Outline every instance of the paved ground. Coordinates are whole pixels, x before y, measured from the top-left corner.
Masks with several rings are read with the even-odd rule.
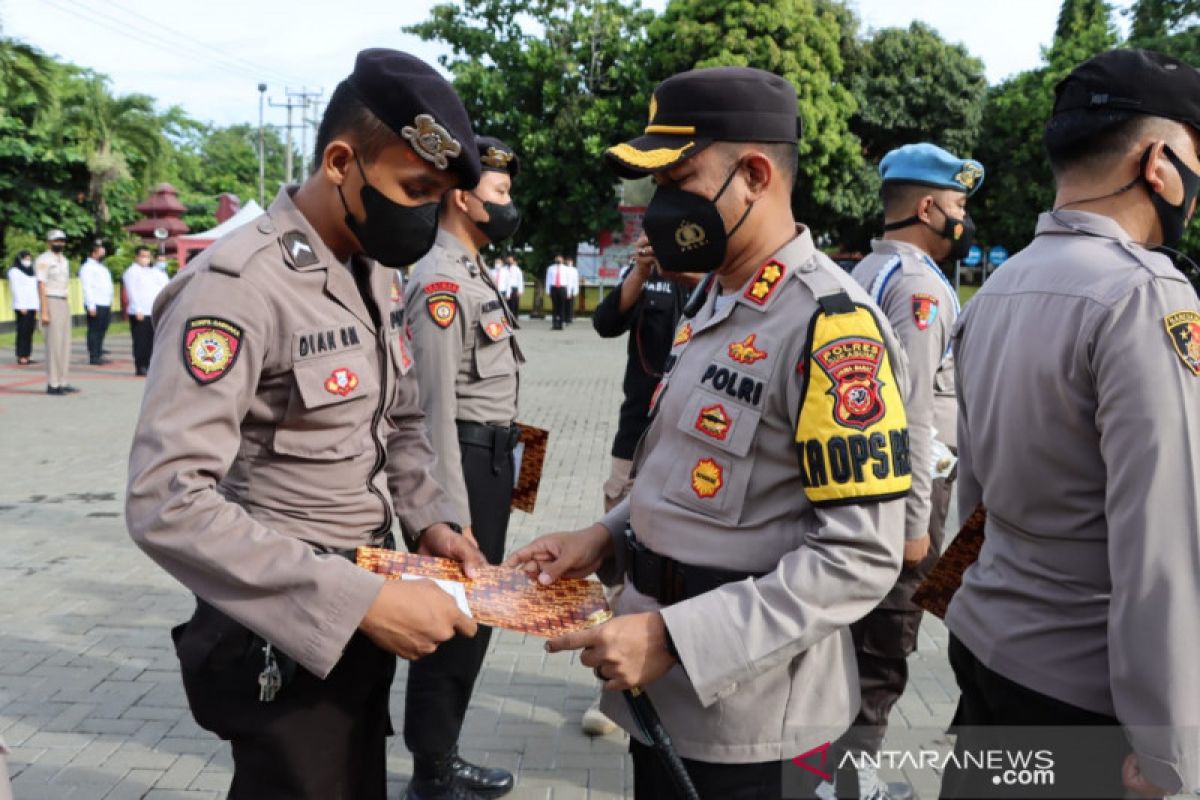
[[[229,747],[194,725],[187,710],[167,629],[190,615],[191,596],[139,553],[125,534],[122,505],[128,444],[140,402],[141,382],[133,377],[127,339],[113,341],[114,365],[90,368],[78,341],[71,380],[84,393],[66,398],[46,397],[42,366],[17,368],[10,352],[0,357],[0,621],[0,734],[11,748],[16,800],[109,800],[223,797],[230,778]],[[518,771],[517,799],[631,797],[625,738],[616,735],[593,741],[579,733],[578,718],[596,693],[591,673],[566,655],[546,656],[540,641],[502,632],[496,636],[466,723],[463,745],[466,756]],[[539,532],[583,526],[598,516],[619,399],[624,341],[600,341],[583,319],[564,333],[552,333],[544,321],[525,322],[521,340],[530,360],[523,378],[522,419],[553,431],[542,494],[536,515],[515,514],[511,539],[520,544]],[[919,651],[912,659],[913,684],[893,717],[893,739],[934,743],[951,714],[956,693],[945,655],[945,629],[934,619],[923,627]],[[397,737],[389,750],[390,797],[399,797],[412,765]],[[938,775],[908,774],[923,798],[936,797]],[[391,700],[394,717],[402,717],[403,668]]]

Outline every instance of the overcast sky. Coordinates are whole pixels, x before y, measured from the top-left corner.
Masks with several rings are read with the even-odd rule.
[[[155,97],[162,108],[177,103],[195,117],[223,124],[258,121],[258,82],[268,83],[267,97],[276,102],[285,101],[285,90],[324,90],[326,97],[352,67],[354,54],[364,47],[385,46],[414,52],[432,63],[446,49],[400,32],[402,27],[426,19],[433,0],[157,0],[0,0],[0,21],[5,35],[27,41],[54,55],[109,75],[119,93],[141,92]],[[1054,0],[854,0],[865,27],[872,29],[907,25],[915,19],[927,22],[951,42],[961,42],[984,61],[991,83],[1038,64],[1041,46],[1050,43],[1059,3]],[[285,110],[267,107],[267,123],[282,124]],[[646,4],[661,11],[667,0],[647,0]]]

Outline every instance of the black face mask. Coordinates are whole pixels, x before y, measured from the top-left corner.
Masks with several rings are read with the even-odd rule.
[[[1182,240],[1189,218],[1192,205],[1200,191],[1200,175],[1192,171],[1176,154],[1169,146],[1164,146],[1163,153],[1176,169],[1180,176],[1184,192],[1183,200],[1180,205],[1171,204],[1150,186],[1144,177],[1145,169],[1151,154],[1151,149],[1147,150],[1142,159],[1140,175],[1147,189],[1159,220],[1163,236],[1163,246],[1173,249],[1178,247]]]
[[[729,239],[743,225],[754,204],[748,205],[744,214],[731,230],[726,231],[724,221],[716,205],[740,167],[740,162],[733,169],[713,199],[669,186],[659,186],[646,210],[643,221],[643,227],[658,263],[665,271],[708,273],[716,270],[724,263]]]
[[[58,254],[63,252],[65,248],[65,245],[60,243],[50,244],[50,250],[54,253]]]
[[[472,220],[475,224],[493,244],[509,239],[515,234],[519,227],[521,220],[521,213],[513,200],[506,204],[499,204],[483,200],[476,195],[489,217],[487,221]]]
[[[439,204],[435,202],[413,207],[405,206],[389,199],[368,183],[362,167],[356,156],[355,160],[363,180],[360,197],[365,213],[365,220],[361,223],[351,214],[340,185],[337,189],[346,213],[346,225],[359,241],[365,255],[390,268],[401,268],[417,262],[432,249],[437,236]]]
[[[953,218],[936,203],[932,205],[940,211],[944,218],[944,224],[940,230],[930,224],[929,227],[951,242],[951,249],[947,257],[951,260],[961,260],[966,258],[974,241],[976,230],[974,222],[968,213],[964,212],[963,218],[959,219]],[[884,226],[884,231],[891,231],[918,224],[928,224],[915,215],[906,219],[891,223]]]

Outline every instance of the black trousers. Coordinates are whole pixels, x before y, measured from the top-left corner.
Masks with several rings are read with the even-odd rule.
[[[1126,795],[1121,776],[1122,765],[1131,748],[1116,718],[1077,707],[1037,692],[1012,681],[989,669],[958,639],[951,634],[948,654],[962,695],[950,730],[958,735],[954,750],[957,759],[946,763],[941,792],[941,798],[1121,798]],[[995,770],[976,768],[981,759],[968,760],[967,753],[993,752],[1048,752],[1052,758],[1053,785],[1020,785],[1003,782],[1007,779]]]
[[[564,290],[564,312],[563,316],[565,323],[570,324],[574,322],[574,307],[577,300],[573,297],[567,296]]]
[[[192,620],[172,631],[188,701],[195,720],[202,727],[231,742],[235,768],[229,800],[386,800],[386,737],[392,733],[387,701],[396,665],[395,656],[379,648],[359,632],[352,637],[340,661],[323,681],[278,653],[286,681],[273,702],[260,702],[257,676],[264,667],[263,641],[238,623],[201,601]]]
[[[515,320],[519,314],[519,305],[521,293],[514,291],[510,292],[507,298],[507,302],[510,312]]]
[[[32,338],[38,324],[38,310],[27,310],[23,311],[17,310],[16,315],[16,339],[15,346],[17,359],[26,359],[30,357],[32,349]]]
[[[431,655],[410,664],[406,694],[404,737],[407,748],[416,758],[435,758],[448,754],[456,747],[470,699],[485,656],[492,629],[481,625],[474,639],[458,636],[442,645]],[[503,559],[514,479],[511,451],[496,452],[492,449],[462,443],[461,460],[472,524],[472,531],[489,563],[498,563]]]
[[[111,306],[96,306],[96,314],[87,316],[87,345],[90,361],[94,362],[99,360],[102,356],[104,339],[110,324],[111,316]]]
[[[683,759],[683,763],[698,793],[703,800],[778,800],[782,798],[811,798],[819,780],[815,775],[778,761],[743,764],[722,764]],[[682,797],[672,780],[671,774],[655,751],[631,738],[630,747],[634,771],[634,800],[671,800]],[[790,770],[785,793],[784,776],[785,768]]]
[[[143,373],[148,369],[152,355],[154,331],[152,319],[148,316],[139,321],[134,317],[130,317],[129,321],[133,347],[133,354],[136,372]]]
[[[552,307],[552,329],[561,329],[563,326],[566,303],[566,289],[562,287],[555,287],[551,286],[549,290]]]

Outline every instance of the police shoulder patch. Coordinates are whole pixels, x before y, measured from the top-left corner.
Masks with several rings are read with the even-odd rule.
[[[936,319],[939,311],[939,301],[936,296],[926,293],[914,293],[911,298],[914,321],[918,330],[924,331],[928,329]]]
[[[1164,319],[1164,323],[1167,333],[1176,352],[1187,368],[1195,375],[1200,376],[1200,313],[1189,310],[1182,310],[1167,315]]]
[[[185,323],[184,335],[181,340],[184,364],[192,378],[200,385],[210,385],[228,374],[235,364],[240,353],[243,334],[243,329],[234,323],[220,317],[191,317]]]
[[[905,496],[911,487],[912,470],[906,414],[890,355],[875,317],[867,307],[859,305],[844,313],[817,312],[811,325],[803,379],[804,385],[795,439],[803,485],[808,499],[816,506],[890,499]]]
[[[448,328],[456,319],[458,308],[457,292],[460,288],[458,284],[452,281],[441,281],[428,284],[424,288],[427,310],[432,321],[441,328]]]

